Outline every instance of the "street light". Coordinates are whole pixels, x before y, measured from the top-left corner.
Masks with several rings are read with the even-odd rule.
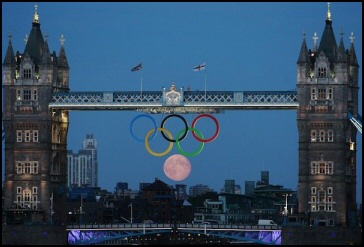
[[[290,196],[292,195],[287,193],[282,196],[285,196],[285,201],[284,214],[286,218],[288,214],[288,204],[287,200],[288,196]]]
[[[128,207],[130,206],[131,208],[131,217],[130,222],[132,225],[133,221],[133,217],[132,212],[133,212],[132,207],[132,202],[131,202]]]

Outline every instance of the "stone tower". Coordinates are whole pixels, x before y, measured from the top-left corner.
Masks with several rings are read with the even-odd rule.
[[[299,105],[297,119],[299,134],[299,170],[298,193],[299,212],[306,213],[310,224],[327,226],[340,225],[347,226],[355,224],[356,201],[356,142],[357,130],[348,118],[348,113],[358,117],[358,74],[359,68],[354,47],[354,33],[350,37],[351,42],[349,50],[344,47],[344,33],[340,34],[340,41],[337,45],[333,29],[333,23],[329,4],[324,30],[319,44],[317,34],[313,35],[314,45],[313,49],[308,49],[304,38],[298,60],[297,86]]]
[[[40,222],[45,223],[61,223],[65,219],[67,171],[67,135],[69,122],[68,117],[68,111],[63,110],[51,111],[48,107],[53,93],[61,91],[69,92],[69,67],[64,46],[64,39],[62,35],[60,52],[57,57],[55,50],[51,54],[46,36],[44,40],[41,30],[37,4],[36,6],[31,30],[26,42],[26,46],[23,53],[18,52],[14,53],[10,36],[7,50],[3,64],[4,79],[3,83],[4,93],[3,105],[4,103],[3,121],[5,132],[5,174],[3,210],[8,224],[23,224]]]

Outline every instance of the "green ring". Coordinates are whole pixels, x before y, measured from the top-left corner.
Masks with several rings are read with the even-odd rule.
[[[197,155],[200,154],[203,149],[205,143],[203,142],[201,142],[201,144],[200,149],[195,152],[189,153],[186,152],[181,148],[179,138],[180,140],[180,136],[185,132],[185,129],[184,129],[179,132],[177,137],[176,139],[176,143],[178,148],[181,153],[182,154],[186,156],[190,156],[192,157]],[[194,128],[190,127],[188,127],[187,130],[190,130],[197,133],[198,134],[200,138],[204,138],[201,132],[198,130]]]

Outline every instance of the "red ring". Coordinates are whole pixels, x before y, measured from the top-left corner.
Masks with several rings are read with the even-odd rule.
[[[220,126],[218,120],[213,116],[209,114],[201,114],[194,119],[192,123],[192,128],[195,128],[195,126],[198,120],[203,117],[208,117],[212,119],[215,123],[216,127],[216,131],[214,135],[211,138],[207,139],[203,139],[197,136],[195,132],[192,132],[193,136],[198,140],[201,142],[205,142],[207,143],[212,141],[216,139],[218,135],[220,130]]]

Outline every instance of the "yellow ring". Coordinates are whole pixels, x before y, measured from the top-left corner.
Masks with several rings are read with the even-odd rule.
[[[167,150],[161,153],[157,153],[151,150],[149,142],[149,138],[153,133],[155,130],[156,129],[151,129],[151,131],[149,131],[145,138],[145,145],[148,152],[153,155],[159,157],[167,155],[167,154],[172,150],[174,142],[170,142],[170,144]],[[171,132],[164,128],[161,127],[157,129],[166,133],[170,139],[173,139]]]

